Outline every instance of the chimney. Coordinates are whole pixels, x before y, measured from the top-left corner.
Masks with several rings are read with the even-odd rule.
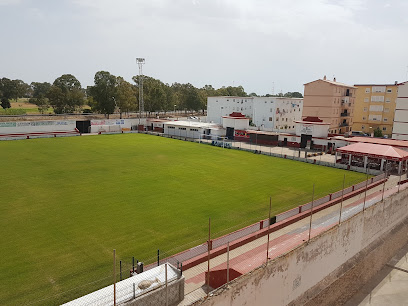
[[[325,74],[323,80],[326,80],[326,76]]]
[[[336,82],[336,78],[334,77],[333,81]]]

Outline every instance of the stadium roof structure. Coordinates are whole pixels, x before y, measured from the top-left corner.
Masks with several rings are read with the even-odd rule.
[[[404,140],[387,139],[383,138],[363,137],[349,137],[351,138],[346,138],[344,139],[348,142],[357,143],[371,143],[373,144],[386,145],[401,148],[408,149],[408,141]]]
[[[339,148],[338,147],[336,151],[340,153],[349,154],[357,156],[367,156],[373,158],[390,160],[397,161],[403,161],[408,160],[408,152],[391,146],[367,143],[356,143],[343,147]]]

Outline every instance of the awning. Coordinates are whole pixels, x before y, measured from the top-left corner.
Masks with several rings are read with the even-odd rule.
[[[399,161],[408,160],[408,152],[391,146],[382,145],[366,143],[358,143],[339,148],[335,151],[345,154],[350,154],[356,156],[367,156],[373,158],[390,160]]]

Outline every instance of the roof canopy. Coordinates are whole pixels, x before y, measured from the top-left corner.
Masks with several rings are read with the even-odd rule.
[[[344,139],[348,142],[352,142],[369,143],[377,144],[386,145],[397,147],[408,148],[408,141],[404,140],[386,139],[382,138],[362,137],[353,137]]]
[[[337,152],[359,156],[367,156],[373,158],[392,160],[397,161],[408,160],[408,152],[402,150],[391,146],[382,145],[367,143],[357,143],[343,147],[337,149]]]

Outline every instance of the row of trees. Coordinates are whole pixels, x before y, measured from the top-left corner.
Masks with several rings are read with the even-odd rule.
[[[119,76],[115,76],[106,71],[100,71],[95,74],[93,86],[88,86],[85,90],[72,74],[65,74],[55,80],[52,84],[45,82],[34,82],[29,85],[20,80],[10,80],[6,78],[0,79],[0,99],[2,108],[10,108],[10,100],[29,96],[29,102],[36,104],[42,114],[51,106],[56,114],[78,112],[87,104],[90,108],[85,111],[101,113],[109,115],[117,111],[121,113],[126,112],[137,111],[139,107],[139,85],[141,80],[139,75],[132,78],[134,85],[128,82]],[[207,97],[212,96],[258,96],[254,93],[247,94],[242,86],[229,86],[216,89],[210,84],[198,89],[191,84],[174,83],[170,85],[152,77],[143,76],[143,90],[144,110],[149,113],[158,111],[187,110],[199,111],[206,108]],[[303,97],[299,92],[289,92],[284,95],[280,94],[275,96],[298,97]]]

